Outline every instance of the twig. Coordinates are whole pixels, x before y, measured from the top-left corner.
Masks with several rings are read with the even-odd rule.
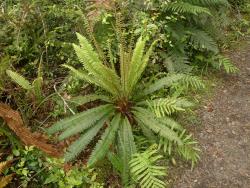
[[[60,94],[57,90],[56,88],[56,84],[54,84],[54,89],[57,95],[63,100],[64,104],[65,111],[66,113],[66,106],[68,108],[73,115],[75,115],[75,113],[69,106],[65,100]]]

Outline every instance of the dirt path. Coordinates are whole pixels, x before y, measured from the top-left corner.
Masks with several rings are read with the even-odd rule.
[[[193,171],[185,169],[175,182],[173,188],[250,188],[250,40],[248,40],[245,45],[238,50],[232,50],[228,56],[241,70],[239,76],[227,76],[223,75],[223,84],[215,91],[215,95],[209,104],[209,110],[206,108],[202,108],[199,113],[202,121],[202,126],[194,131],[195,133],[195,137],[199,140],[202,150],[201,161],[195,168]]]

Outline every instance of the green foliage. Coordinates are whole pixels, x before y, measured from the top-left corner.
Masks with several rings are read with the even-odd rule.
[[[166,167],[157,165],[158,162],[164,157],[161,155],[159,155],[155,145],[152,146],[142,153],[137,153],[133,155],[132,159],[129,164],[131,169],[131,173],[134,180],[139,183],[140,187],[145,188],[165,188],[166,186],[165,182],[163,181],[163,177],[166,176],[166,171],[167,171]]]
[[[48,134],[57,134],[59,140],[71,140],[64,156],[66,162],[72,161],[83,152],[84,156],[88,155],[87,168],[72,168],[67,172],[63,170],[63,160],[45,159],[44,155],[32,148],[18,149],[18,141],[3,127],[0,131],[8,141],[1,141],[3,152],[12,144],[14,153],[8,158],[18,158],[9,172],[16,172],[17,178],[23,187],[32,185],[58,187],[104,187],[108,185],[96,182],[97,174],[88,168],[99,165],[106,155],[117,173],[121,178],[123,188],[134,184],[133,180],[142,187],[165,187],[162,177],[166,175],[165,168],[158,165],[162,158],[154,146],[147,149],[152,143],[159,143],[158,149],[162,149],[170,158],[177,154],[194,165],[199,159],[199,153],[198,144],[176,120],[177,114],[185,111],[194,105],[191,101],[187,100],[186,93],[206,87],[196,73],[210,65],[219,70],[223,69],[228,73],[235,73],[239,70],[226,58],[219,54],[224,31],[233,30],[237,39],[244,36],[249,25],[248,21],[243,19],[227,28],[229,3],[237,10],[243,7],[247,8],[246,1],[209,0],[129,1],[95,1],[91,2],[74,0],[57,1],[41,0],[29,0],[25,1],[13,0],[1,3],[0,22],[1,27],[0,36],[0,75],[1,100],[6,101],[18,108],[22,113],[25,124],[39,125],[39,129],[44,129],[43,125],[49,125],[57,119],[69,115],[68,110],[74,115],[61,120],[47,129]],[[30,100],[24,100],[24,92],[13,92],[11,80],[26,91]],[[66,76],[65,68],[71,71],[71,75]],[[37,130],[37,125],[31,128]]]
[[[80,187],[100,188],[104,187],[99,183],[95,181],[96,175],[97,175],[94,171],[94,169],[75,168],[75,167],[66,172],[63,169],[64,162],[63,161],[59,159],[55,159],[47,158],[47,161],[46,166],[49,171],[48,173],[49,175],[48,176],[43,183],[44,186],[51,185],[56,186],[60,188],[66,188],[64,187],[70,188],[82,186]]]
[[[42,159],[41,159],[43,154],[39,151],[35,150],[34,147],[28,147],[26,145],[24,149],[13,149],[12,153],[14,154],[8,156],[8,159],[11,160],[17,158],[18,158],[18,161],[16,161],[14,166],[13,164],[9,170],[17,175],[19,179],[22,186],[24,187],[28,187],[28,184],[34,181],[38,181],[37,177],[34,177],[35,174],[40,173],[44,170],[42,170],[43,164]]]

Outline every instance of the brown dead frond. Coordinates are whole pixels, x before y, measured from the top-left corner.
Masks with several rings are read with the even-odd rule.
[[[61,157],[62,155],[62,150],[56,148],[57,146],[48,143],[48,141],[45,137],[39,136],[37,135],[40,135],[36,133],[32,133],[28,128],[24,126],[23,120],[18,112],[12,109],[7,105],[2,103],[0,103],[0,115],[7,124],[12,131],[17,135],[24,144],[30,146],[32,145],[40,149],[49,155],[55,157]]]

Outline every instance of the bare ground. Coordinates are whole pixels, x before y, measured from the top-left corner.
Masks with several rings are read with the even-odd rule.
[[[233,61],[240,70],[239,74],[235,76],[230,75],[226,77],[223,73],[219,76],[224,79],[222,83],[215,91],[215,95],[210,101],[206,101],[206,105],[199,110],[199,115],[201,119],[202,125],[194,130],[194,135],[199,141],[202,151],[201,160],[194,169],[193,171],[184,167],[176,175],[176,179],[173,183],[173,188],[250,188],[250,40],[247,40],[240,49],[229,51],[227,56]]]

